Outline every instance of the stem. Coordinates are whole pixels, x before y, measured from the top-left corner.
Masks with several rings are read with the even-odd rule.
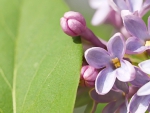
[[[95,113],[98,103],[94,101],[93,104],[92,110],[91,113]]]
[[[86,31],[81,34],[82,39],[83,37],[86,41],[87,40],[93,44],[98,47],[102,47],[102,48],[106,49],[106,45],[101,42],[94,34],[91,30],[87,28],[88,29],[84,30]]]

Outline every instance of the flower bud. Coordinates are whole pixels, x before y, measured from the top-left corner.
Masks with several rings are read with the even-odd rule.
[[[61,17],[60,23],[63,31],[68,35],[73,37],[78,36],[79,36],[84,39],[88,41],[93,44],[93,45],[97,47],[101,47],[105,49],[106,49],[106,45],[101,42],[101,40],[98,40],[100,39],[96,36],[95,35],[90,29],[86,27],[86,23],[84,18],[81,14],[77,12],[69,11],[70,12],[66,12],[62,18]]]
[[[86,65],[82,67],[81,72],[80,80],[81,84],[79,85],[90,87],[94,87],[95,85],[95,80],[99,72],[99,70],[94,68],[94,67],[87,65]]]
[[[60,23],[63,31],[68,35],[71,36],[78,36],[86,30],[86,24],[85,20],[81,14],[77,12],[69,11],[70,12],[66,12],[64,15],[64,17],[62,17],[60,21],[61,21]]]

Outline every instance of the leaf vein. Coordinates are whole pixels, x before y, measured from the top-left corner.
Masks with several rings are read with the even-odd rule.
[[[2,77],[8,86],[11,91],[12,91],[12,89],[11,85],[5,75],[3,70],[1,69],[3,68],[0,68],[0,72]]]
[[[23,110],[23,106],[24,106],[27,95],[31,86],[31,84],[35,77],[40,67],[40,63],[41,65],[44,60],[47,54],[45,54],[42,58],[37,69],[36,70],[30,83],[26,93],[23,100],[22,108]],[[21,109],[21,111],[22,111],[22,110]]]

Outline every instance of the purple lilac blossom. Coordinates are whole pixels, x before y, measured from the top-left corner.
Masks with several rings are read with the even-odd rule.
[[[136,94],[134,94],[130,101],[128,108],[128,112],[135,113],[145,113],[149,106],[150,102],[150,79],[147,74],[150,74],[148,73],[146,74],[143,72],[142,71],[148,72],[144,70],[146,70],[149,68],[147,67],[148,65],[150,70],[150,61],[146,60],[147,61],[144,61],[140,63],[139,64],[139,68],[140,66],[141,70],[138,68],[136,66],[136,71],[139,71],[136,74],[136,78],[130,83],[138,87],[140,87]],[[142,87],[139,86],[141,85]]]
[[[109,2],[111,1],[107,0],[89,0],[89,5],[94,9],[96,9],[96,11],[93,16],[92,19],[91,23],[93,24],[91,25],[97,26],[103,24],[103,23],[112,25],[115,29],[114,28],[114,32],[118,32],[118,31],[122,33],[125,37],[129,37],[130,36],[128,32],[126,30],[123,25],[122,19],[120,13],[121,12],[118,12],[112,9]]]
[[[98,95],[95,89],[92,89],[89,93],[91,98],[96,102],[99,103],[108,103],[103,110],[102,113],[114,113],[115,111],[119,111],[123,109],[124,112],[119,112],[121,113],[125,113],[127,112],[127,108],[128,102],[126,98],[125,93],[121,91],[118,91],[110,90],[110,92],[105,95]]]
[[[128,38],[126,42],[126,53],[129,54],[139,54],[149,49],[150,49],[150,29],[149,31],[150,27],[150,16],[148,19],[148,31],[147,28],[143,20],[139,17],[130,13],[129,12],[124,10],[122,13],[123,17],[122,15],[124,25],[127,30],[132,36],[133,37]]]
[[[89,92],[90,96],[92,99],[93,100],[97,103],[108,103],[103,110],[102,113],[127,113],[128,99],[130,99],[130,97],[131,97],[136,93],[137,89],[136,87],[131,86],[129,87],[128,88],[129,92],[127,93],[123,91],[115,89],[114,91],[114,89],[112,90],[106,94],[105,95],[101,95],[97,94],[96,90],[94,89],[93,89]]]
[[[60,23],[63,31],[70,36],[78,36],[83,32],[86,30],[86,22],[84,18],[81,14],[77,12],[69,11],[70,12],[66,12],[62,18],[60,19]]]
[[[120,29],[122,26],[122,20],[120,14],[119,14],[112,9],[109,4],[109,1],[107,0],[89,0],[89,5],[94,9],[96,9],[96,11],[93,16],[92,19],[91,24],[92,22],[92,25],[96,26],[101,24],[103,23],[107,23],[112,24],[115,28]]]
[[[136,12],[139,17],[141,17],[146,13],[149,11],[150,7],[150,0],[144,0],[146,1],[142,0],[109,0],[110,4],[114,10],[118,11],[116,12],[121,12],[123,10],[128,10],[133,13],[135,13]]]
[[[121,81],[124,82],[132,81],[135,77],[135,70],[132,64],[129,62],[123,59],[123,57],[125,53],[125,44],[122,36],[120,33],[116,33],[113,37],[111,37],[107,44],[107,47],[108,51],[104,50],[103,48],[95,47],[89,49],[85,51],[85,58],[88,64],[98,69],[101,68],[106,67],[101,71],[100,71],[96,79],[95,86],[95,88],[98,94],[103,95],[109,92],[112,88],[115,82],[116,78]]]
[[[110,6],[109,5],[108,0],[89,0],[89,4],[91,8],[96,9],[96,11],[92,18],[92,22],[91,20],[92,25],[99,25],[105,21],[111,10]]]
[[[88,87],[94,87],[95,85],[95,80],[100,70],[94,68],[94,67],[87,65],[83,66],[82,65],[80,76],[80,81],[82,82],[83,80],[84,84],[82,84]]]
[[[148,74],[150,74],[150,60],[146,60],[144,61],[140,63],[139,62],[139,67],[140,67],[142,71]]]
[[[150,81],[150,77],[145,73],[138,67],[135,66],[134,69],[135,67],[135,73],[136,71],[135,75],[136,75],[134,80],[130,82],[132,85],[140,88],[142,86],[146,83]],[[149,68],[150,70],[150,67]]]
[[[60,23],[63,31],[68,35],[73,37],[77,36],[81,36],[84,39],[90,42],[95,46],[99,47],[106,48],[105,44],[102,43],[101,40],[100,41],[91,30],[87,28],[86,23],[84,18],[80,13],[72,11],[68,11],[70,12],[66,12],[62,18],[60,19]]]
[[[150,95],[143,96],[139,96],[136,94],[134,94],[134,95],[131,99],[128,106],[128,112],[133,113],[145,113],[149,106],[150,100]]]

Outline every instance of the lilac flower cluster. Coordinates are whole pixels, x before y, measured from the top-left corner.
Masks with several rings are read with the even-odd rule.
[[[84,48],[84,54],[85,62],[83,59],[83,64],[81,69],[80,86],[85,86],[91,88],[90,93],[89,91],[90,96],[95,103],[93,108],[95,108],[98,103],[108,103],[103,110],[103,113],[145,113],[146,111],[150,111],[150,77],[148,76],[150,73],[150,62],[149,58],[150,54],[150,16],[148,19],[148,27],[142,19],[142,18],[150,9],[150,0],[90,0],[90,6],[97,10],[92,19],[92,25],[99,25],[103,23],[108,23],[114,26],[117,31],[109,40],[110,41],[106,42],[96,36],[86,25],[85,19],[80,13],[71,11],[65,13],[61,20],[61,26],[63,31],[68,35],[73,37],[76,36],[80,36],[82,40],[83,47],[87,46],[85,42],[91,43],[90,48],[88,47]],[[133,53],[136,59],[140,55],[145,56],[145,60],[135,61],[134,62]],[[94,113],[94,110],[91,111]]]

